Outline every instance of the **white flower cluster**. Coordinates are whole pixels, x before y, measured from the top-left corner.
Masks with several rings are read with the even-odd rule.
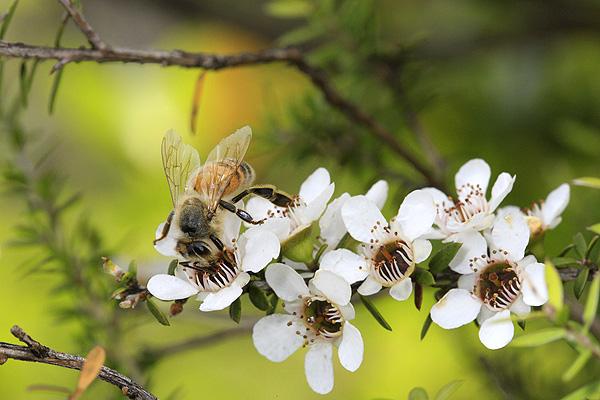
[[[339,361],[349,372],[358,369],[363,359],[363,341],[359,330],[349,322],[356,316],[351,301],[353,288],[363,296],[371,296],[385,289],[397,301],[408,300],[413,290],[412,276],[418,264],[426,260],[432,252],[431,240],[462,243],[461,248],[448,266],[460,275],[457,287],[449,290],[431,309],[431,319],[445,329],[456,328],[477,319],[481,342],[490,349],[502,348],[513,338],[514,329],[510,312],[522,316],[547,301],[544,266],[525,251],[529,241],[557,225],[569,199],[569,186],[563,185],[549,195],[544,203],[524,212],[515,207],[497,208],[512,189],[515,177],[501,173],[487,196],[490,168],[483,160],[474,159],[462,166],[455,177],[457,196],[454,200],[435,188],[418,189],[408,194],[400,205],[397,214],[389,220],[380,212],[387,198],[388,184],[379,180],[365,195],[351,196],[345,193],[330,202],[335,188],[326,169],[319,168],[303,182],[293,206],[281,208],[260,197],[251,197],[245,208],[256,220],[264,219],[264,223],[241,231],[240,219],[226,212],[222,241],[233,255],[210,275],[191,270],[176,271],[176,276],[164,274],[151,277],[147,289],[160,300],[182,299],[197,295],[203,312],[227,308],[241,295],[253,274],[284,302],[283,313],[269,314],[258,321],[253,330],[253,341],[259,353],[274,362],[282,362],[301,347],[306,347],[305,372],[310,388],[319,393],[327,393],[333,389],[333,349],[337,348]],[[285,251],[306,238],[311,241],[310,249],[313,260],[307,265]],[[164,239],[156,248],[164,255],[177,256],[174,242]],[[308,234],[319,225],[319,237]]]

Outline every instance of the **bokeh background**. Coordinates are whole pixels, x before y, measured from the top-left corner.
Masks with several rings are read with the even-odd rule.
[[[562,183],[581,176],[600,176],[600,5],[595,1],[343,1],[305,2],[301,1],[123,0],[83,0],[85,14],[102,37],[112,45],[226,53],[258,50],[276,45],[302,42],[313,49],[313,61],[329,70],[341,92],[379,118],[408,147],[422,155],[405,119],[406,113],[415,114],[448,164],[443,177],[451,185],[454,171],[469,158],[482,157],[491,164],[494,176],[505,170],[517,175],[516,187],[505,202],[525,207]],[[161,167],[159,147],[164,131],[174,128],[204,156],[221,138],[247,123],[254,129],[254,142],[247,158],[257,169],[259,181],[273,183],[292,193],[311,171],[320,166],[328,167],[336,184],[336,193],[360,193],[381,177],[389,180],[392,190],[385,211],[391,217],[406,192],[423,183],[386,146],[330,109],[304,76],[282,64],[208,72],[200,105],[197,135],[191,135],[189,125],[191,102],[197,71],[155,66],[75,64],[66,67],[52,116],[46,110],[52,79],[47,75],[51,65],[45,62],[36,77],[23,122],[28,129],[43,131],[58,145],[49,162],[68,179],[70,189],[83,192],[83,208],[121,260],[137,259],[141,275],[167,266],[150,245],[156,225],[168,214],[170,202]],[[360,305],[355,322],[365,337],[365,360],[357,373],[348,373],[337,364],[332,399],[405,399],[412,387],[421,386],[433,393],[452,380],[464,381],[454,398],[519,399],[553,399],[590,380],[599,370],[590,366],[568,386],[560,381],[560,374],[576,354],[563,343],[525,352],[509,348],[493,352],[480,345],[474,325],[447,332],[433,325],[424,341],[418,337],[433,296],[427,291],[423,308],[419,313],[409,301],[400,304],[384,296],[376,302],[394,330],[384,331]],[[249,334],[163,358],[147,377],[151,390],[162,398],[200,399],[306,399],[322,397],[311,392],[304,379],[302,351],[281,364],[271,363],[255,352]],[[56,277],[51,274],[22,274],[19,266],[31,256],[27,249],[3,246],[0,255],[0,340],[14,342],[8,330],[16,322],[44,343],[62,351],[86,353],[73,338],[81,328],[75,320],[58,319],[57,309],[78,299],[50,290]],[[147,344],[161,345],[232,326],[226,315],[202,315],[189,303],[183,314],[173,319],[170,327],[159,326],[144,310],[129,311],[143,316],[122,334],[127,351],[134,353]],[[63,369],[10,361],[0,368],[0,394],[5,399],[61,398],[58,394],[26,391],[31,384],[75,385],[77,373]],[[51,44],[63,11],[55,1],[21,0],[6,39],[35,44]],[[575,233],[600,220],[599,192],[575,186],[562,224],[546,238],[546,253],[556,255]],[[10,242],[23,213],[21,204],[7,192],[0,197],[1,241]],[[2,97],[18,91],[18,61],[7,62]],[[97,382],[84,398],[115,396],[113,387]],[[65,34],[64,45],[79,46],[85,41],[71,25]],[[243,318],[250,322],[254,312],[248,304]],[[10,1],[0,0],[0,10],[7,10]]]

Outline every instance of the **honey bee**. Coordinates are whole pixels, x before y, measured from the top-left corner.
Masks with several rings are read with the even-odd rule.
[[[210,262],[211,257],[225,252],[224,245],[220,239],[222,233],[224,212],[232,212],[244,221],[253,224],[259,224],[263,221],[255,221],[249,213],[234,205],[250,194],[258,195],[267,199],[277,206],[287,207],[293,200],[290,196],[269,185],[252,186],[255,176],[254,169],[243,159],[250,144],[252,133],[249,127],[245,126],[224,139],[209,153],[206,162],[202,165],[197,151],[191,146],[183,143],[181,137],[172,131],[167,132],[162,142],[161,150],[163,166],[174,208],[169,214],[159,237],[154,240],[154,245],[164,239],[171,231],[176,240],[176,250],[185,260]]]

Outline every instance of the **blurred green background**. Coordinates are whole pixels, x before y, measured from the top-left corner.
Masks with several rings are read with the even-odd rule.
[[[417,116],[448,163],[445,180],[452,184],[454,171],[469,158],[482,157],[492,165],[493,177],[504,170],[517,175],[515,188],[505,203],[526,206],[563,182],[582,176],[600,176],[600,4],[595,1],[393,1],[295,2],[167,0],[84,0],[85,14],[104,39],[113,45],[226,53],[255,50],[301,40],[314,48],[314,62],[329,70],[340,90],[383,122],[410,149],[419,147],[402,116],[409,109]],[[84,194],[83,203],[92,221],[123,260],[136,259],[142,271],[163,269],[167,261],[156,254],[151,243],[156,226],[169,212],[170,202],[161,167],[159,148],[163,133],[172,127],[205,156],[219,139],[245,124],[253,126],[254,141],[247,159],[256,167],[259,181],[273,183],[292,193],[315,167],[327,166],[336,184],[336,195],[346,191],[357,195],[382,176],[394,187],[385,210],[389,217],[397,210],[402,194],[423,183],[384,146],[329,108],[304,76],[281,64],[208,72],[200,106],[197,135],[190,135],[189,116],[197,71],[155,66],[75,64],[66,67],[53,116],[47,114],[47,102],[52,81],[47,75],[50,63],[40,66],[23,120],[26,127],[52,136],[58,145],[49,163],[69,179],[69,187]],[[405,399],[411,388],[421,386],[433,393],[452,379],[465,381],[455,398],[510,398],[553,399],[590,379],[599,370],[590,366],[569,386],[560,382],[560,373],[575,355],[562,343],[527,352],[508,349],[492,352],[480,345],[474,325],[447,332],[433,325],[424,342],[418,337],[432,300],[428,292],[422,311],[416,311],[410,300],[401,304],[384,296],[376,301],[395,331],[383,331],[361,305],[357,307],[357,324],[365,339],[365,360],[357,373],[349,373],[336,364],[335,387],[329,399]],[[320,398],[305,383],[302,351],[281,364],[272,363],[257,354],[248,335],[163,359],[151,373],[149,388],[162,399],[177,391],[181,399],[299,399]],[[49,291],[54,276],[25,275],[16,267],[31,257],[27,250],[6,245],[0,253],[0,341],[15,342],[8,330],[16,322],[45,344],[67,352],[86,353],[70,337],[80,329],[75,322],[58,321],[55,309],[76,299]],[[161,327],[149,316],[126,332],[127,350],[133,352],[143,344],[162,344],[232,326],[230,320],[201,314],[190,303],[182,315],[172,319],[172,327]],[[0,392],[5,399],[61,398],[57,394],[26,392],[31,384],[75,385],[77,373],[58,368],[10,361],[0,368]],[[56,1],[21,0],[6,40],[51,45],[62,12]],[[600,194],[589,189],[575,187],[562,224],[546,237],[546,252],[555,256],[576,232],[600,220]],[[12,227],[20,221],[22,205],[7,194],[0,197],[1,241],[8,241],[16,236]],[[18,92],[18,61],[7,62],[2,96]],[[85,398],[102,398],[114,394],[114,388],[97,382]],[[80,34],[70,25],[63,44],[76,47],[84,43]],[[0,0],[0,10],[7,10],[10,1]]]

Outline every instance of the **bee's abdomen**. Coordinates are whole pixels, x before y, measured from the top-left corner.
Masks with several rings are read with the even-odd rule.
[[[238,186],[245,187],[250,186],[254,182],[255,176],[255,172],[251,165],[246,162],[242,162],[238,168],[237,174],[240,176],[240,185]]]

